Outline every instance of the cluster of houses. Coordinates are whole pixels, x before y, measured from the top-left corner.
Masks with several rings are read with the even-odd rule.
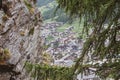
[[[74,27],[72,26],[68,27],[63,31],[62,32],[58,31],[57,32],[57,28],[62,26],[64,24],[60,22],[55,22],[51,23],[47,23],[44,25],[43,26],[41,29],[41,35],[42,43],[44,46],[48,46],[46,50],[46,52],[50,54],[50,56],[51,54],[54,60],[54,63],[53,64],[57,65],[72,66],[74,62],[79,56],[80,55],[83,44],[83,40],[79,38],[78,39],[75,35],[77,34],[73,31]],[[53,38],[49,40],[50,39],[46,39],[49,37]]]
[[[60,22],[50,22],[52,23],[48,23],[44,24],[42,28],[41,29],[41,33],[42,45],[45,46],[45,52],[51,55],[53,59],[53,62],[50,64],[53,65],[65,66],[69,67],[75,64],[76,59],[79,58],[80,55],[82,50],[83,44],[84,43],[83,39],[76,37],[76,33],[74,31],[74,27],[72,26],[68,27],[63,31],[59,31],[56,29],[60,27],[64,24]],[[96,77],[94,73],[92,74],[84,75],[82,78],[80,73],[78,76],[77,77],[78,80],[100,80],[97,76]]]

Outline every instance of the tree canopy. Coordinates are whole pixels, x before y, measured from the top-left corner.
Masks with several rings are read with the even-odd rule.
[[[92,68],[97,69],[93,71],[99,76],[99,77],[104,78],[110,77],[116,79],[114,80],[118,80],[120,77],[120,0],[57,0],[58,4],[58,8],[62,8],[63,9],[69,14],[70,14],[70,17],[76,16],[80,18],[81,19],[79,20],[84,19],[84,32],[87,32],[88,38],[87,38],[85,43],[81,54],[79,59],[77,60],[74,71],[75,71],[75,75],[77,73],[84,73],[85,71],[89,71],[91,67]],[[90,30],[92,30],[92,33],[90,33]]]

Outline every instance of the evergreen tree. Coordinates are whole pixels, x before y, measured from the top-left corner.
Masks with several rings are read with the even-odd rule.
[[[81,19],[79,20],[84,20],[84,27],[83,32],[86,33],[87,33],[88,38],[86,38],[82,52],[79,59],[78,59],[74,67],[68,68],[64,67],[52,66],[44,64],[38,65],[37,63],[36,65],[34,64],[26,63],[27,67],[25,68],[29,71],[32,71],[33,77],[37,78],[37,80],[74,80],[73,77],[75,75],[80,73],[80,74],[88,72],[91,70],[98,76],[103,79],[108,78],[112,78],[115,80],[119,80],[120,78],[120,0],[56,0],[58,3],[58,7],[56,8],[61,8],[65,10],[66,12],[70,14],[70,17],[78,17]],[[90,30],[92,30],[92,33],[90,33]]]
[[[84,73],[92,68],[96,69],[94,71],[99,77],[104,78],[110,77],[116,80],[119,80],[120,78],[120,0],[57,0],[58,4],[58,8],[62,8],[63,9],[68,13],[70,14],[70,17],[77,16],[81,19],[84,19],[84,32],[87,32],[88,38],[87,38],[85,43],[81,54],[79,59],[77,61],[74,69],[75,73],[75,74],[80,73]],[[92,32],[90,35],[89,32],[92,28]]]

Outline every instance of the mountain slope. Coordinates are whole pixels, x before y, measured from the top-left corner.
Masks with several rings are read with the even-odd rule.
[[[56,9],[57,5],[58,4],[54,1],[56,0],[51,0],[53,1],[44,1],[47,2],[45,5],[39,6],[38,7],[41,12],[44,22],[44,23],[51,22],[61,22],[65,25],[63,25],[59,28],[56,30],[60,31],[64,31],[67,27],[72,26],[74,26],[74,32],[78,33],[76,35],[76,36],[80,36],[82,32],[82,28],[83,24],[79,25],[79,19],[76,19],[76,17],[73,21],[64,11],[65,10],[58,9],[55,15],[55,13],[54,13]],[[39,0],[37,4],[40,4],[41,0]]]
[[[37,0],[37,6],[41,7],[42,6],[46,5],[51,2],[55,0]]]

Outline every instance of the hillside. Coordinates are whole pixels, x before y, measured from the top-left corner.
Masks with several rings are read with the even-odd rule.
[[[55,0],[45,1],[39,0],[37,3],[38,6],[40,11],[41,11],[43,18],[45,21],[54,21],[66,23],[67,21],[71,21],[70,20],[69,16],[66,15],[63,10],[58,9],[56,13],[55,11],[56,11],[57,4]],[[43,2],[42,4],[40,3]],[[44,4],[43,5],[43,3],[44,3]]]
[[[61,22],[64,24],[60,26],[62,27],[60,27],[56,29],[60,32],[64,32],[66,28],[68,28],[70,26],[74,26],[74,32],[75,32],[77,37],[79,37],[80,36],[82,32],[82,28],[83,24],[79,25],[79,19],[75,18],[73,20],[62,10],[58,9],[56,13],[55,12],[57,6],[57,2],[56,4],[55,0],[48,0],[42,1],[44,0],[38,0],[37,4],[39,9],[41,12],[44,22],[44,23],[51,22]],[[41,3],[42,2],[44,3]]]
[[[51,2],[55,0],[37,0],[37,6],[41,7],[42,6],[46,5]]]

